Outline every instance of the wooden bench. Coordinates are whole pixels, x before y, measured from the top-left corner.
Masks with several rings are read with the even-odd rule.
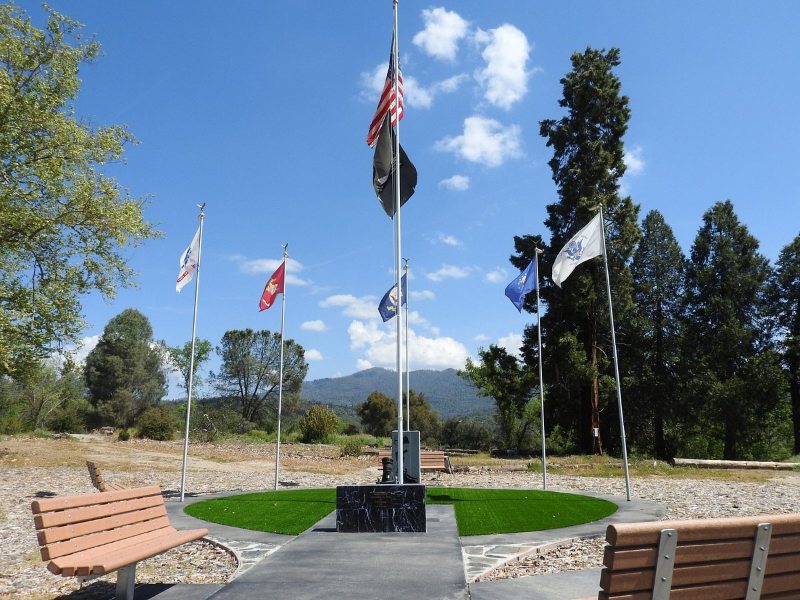
[[[122,485],[106,482],[98,465],[94,462],[90,461],[86,461],[86,463],[92,485],[99,491],[103,492],[124,489],[125,489]]]
[[[136,563],[191,541],[197,540],[208,534],[208,529],[200,529],[179,531],[170,525],[161,491],[158,485],[87,494],[35,500],[31,504],[42,560],[48,561],[47,569],[56,575],[73,576],[89,579],[117,570],[116,597],[120,599],[133,600]]]
[[[650,600],[678,600],[691,599],[716,600],[739,599],[800,599],[800,513],[797,514],[619,524],[611,524],[607,530],[603,569],[601,573],[599,599]]]
[[[420,465],[421,471],[437,471],[449,473],[453,472],[449,458],[444,451],[426,451],[424,450],[420,452]],[[378,453],[379,460],[392,457],[392,449],[381,449]]]

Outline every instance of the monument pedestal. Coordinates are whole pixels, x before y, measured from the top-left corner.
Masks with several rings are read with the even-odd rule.
[[[425,502],[426,486],[417,484],[401,485],[382,485],[340,486],[336,487],[336,524],[338,532],[426,532],[426,519]]]

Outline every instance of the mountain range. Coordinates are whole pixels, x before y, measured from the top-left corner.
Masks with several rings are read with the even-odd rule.
[[[413,391],[424,394],[433,408],[443,419],[480,413],[493,412],[495,407],[493,399],[479,396],[476,389],[472,384],[460,377],[455,369],[439,370],[418,370],[409,372],[410,386]],[[397,376],[396,371],[376,367],[357,372],[347,376],[314,380],[303,382],[301,397],[312,403],[352,407],[364,402],[372,391],[378,391],[391,398],[397,398]]]

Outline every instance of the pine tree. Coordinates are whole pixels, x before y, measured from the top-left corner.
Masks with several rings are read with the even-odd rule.
[[[545,223],[551,233],[550,242],[541,246],[544,252],[540,259],[544,276],[565,243],[596,214],[599,204],[604,208],[607,246],[618,341],[624,343],[626,322],[633,306],[631,276],[627,265],[639,237],[638,208],[629,197],[620,197],[619,180],[625,172],[623,139],[630,115],[627,97],[621,94],[621,82],[612,70],[620,64],[620,51],[613,48],[607,51],[589,49],[571,56],[572,70],[562,79],[563,97],[558,103],[567,113],[560,120],[542,120],[539,131],[553,150],[553,157],[549,162],[560,200],[547,206],[548,217]],[[549,391],[548,412],[552,411],[553,422],[574,433],[577,448],[584,453],[603,452],[603,436],[616,428],[612,417],[606,425],[600,422],[601,409],[615,396],[611,356],[608,304],[602,260],[596,259],[575,270],[561,289],[542,276],[542,296],[548,310],[542,324],[544,345],[547,349],[545,383]],[[516,256],[512,257],[512,264],[522,269],[533,257],[532,249],[537,238],[528,236],[515,239]],[[536,355],[535,329],[528,328],[523,353],[527,363]],[[616,414],[616,402],[605,414]]]
[[[673,456],[674,443],[668,446],[665,431],[665,421],[674,417],[678,382],[676,367],[680,356],[682,307],[681,300],[683,295],[686,260],[672,230],[658,211],[652,210],[642,222],[642,238],[634,256],[631,267],[636,305],[638,337],[626,354],[628,371],[635,374],[627,394],[626,415],[632,442],[642,437],[651,442],[654,456],[662,460]],[[640,430],[647,424],[652,430],[645,432]]]
[[[782,357],[788,373],[790,399],[791,403],[794,439],[794,454],[800,454],[800,234],[790,244],[783,248],[777,261],[772,289],[773,293],[773,309],[777,318],[777,322],[783,333],[782,346]]]
[[[771,274],[769,263],[758,251],[758,242],[738,220],[731,201],[718,202],[704,214],[703,223],[693,244],[687,270],[685,307],[687,324],[684,341],[685,388],[683,392],[689,401],[687,408],[698,428],[698,436],[710,441],[709,454],[719,447],[725,459],[738,459],[748,442],[780,399],[784,383],[776,355],[771,349],[771,331],[769,325],[767,284]]]

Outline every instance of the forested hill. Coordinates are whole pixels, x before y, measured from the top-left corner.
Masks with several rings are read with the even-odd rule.
[[[442,418],[494,411],[494,402],[492,398],[479,397],[473,385],[459,377],[455,369],[447,369],[442,371],[428,370],[419,370],[410,372],[410,388],[416,392],[423,393]],[[345,377],[321,379],[303,382],[302,395],[307,401],[335,405],[354,406],[365,401],[371,392],[378,391],[394,399],[397,395],[397,376],[395,371],[379,368],[370,368]]]

